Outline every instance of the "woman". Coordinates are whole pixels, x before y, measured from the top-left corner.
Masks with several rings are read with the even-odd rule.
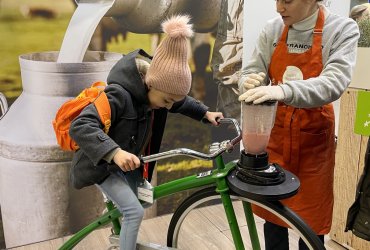
[[[350,83],[356,55],[357,43],[359,36],[357,24],[351,19],[338,16],[332,13],[316,0],[276,0],[276,8],[280,16],[268,22],[259,37],[254,53],[244,69],[239,84],[242,93],[239,100],[257,104],[269,100],[279,100],[275,122],[268,148],[269,160],[279,164],[299,177],[301,186],[298,194],[282,202],[297,213],[316,233],[322,241],[331,228],[333,201],[333,181],[335,145],[333,101],[337,100]],[[266,220],[264,225],[266,249],[289,249],[287,226],[272,215],[261,209],[254,208],[254,212]],[[305,243],[300,239],[299,249],[307,249]]]

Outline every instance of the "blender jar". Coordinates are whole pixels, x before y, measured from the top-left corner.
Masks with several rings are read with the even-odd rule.
[[[246,154],[251,154],[255,155],[264,154],[266,151],[272,128],[274,124],[276,112],[277,105],[277,101],[269,101],[259,104],[247,103],[243,102],[242,107],[242,140],[244,148]]]

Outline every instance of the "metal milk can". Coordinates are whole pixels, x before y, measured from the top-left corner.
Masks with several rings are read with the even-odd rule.
[[[58,52],[44,52],[21,55],[19,58],[21,69],[23,92],[0,121],[0,199],[5,239],[7,248],[59,237],[73,233],[87,224],[100,215],[104,207],[103,200],[99,191],[94,186],[80,190],[74,190],[69,184],[69,172],[72,154],[59,149],[52,126],[52,121],[55,116],[56,112],[63,102],[78,95],[81,90],[96,81],[101,80],[105,81],[111,68],[121,57],[119,53],[97,52],[87,52],[83,63],[56,63]]]

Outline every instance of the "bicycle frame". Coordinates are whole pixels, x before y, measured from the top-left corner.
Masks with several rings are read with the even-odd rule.
[[[230,162],[225,165],[221,156],[216,156],[216,162],[217,168],[209,171],[175,180],[154,187],[154,199],[156,200],[166,196],[174,194],[185,190],[212,185],[216,186],[216,190],[220,195],[229,224],[233,239],[236,249],[244,249],[244,247],[233,207],[229,193],[229,189],[225,178],[228,174],[235,166],[236,163]],[[106,205],[109,211],[78,232],[61,246],[60,250],[72,249],[76,245],[89,234],[95,230],[111,222],[113,225],[113,233],[117,235],[119,234],[120,228],[119,218],[122,216],[118,209],[114,207],[112,201],[107,201]],[[243,201],[243,206],[247,220],[248,228],[250,232],[253,249],[260,249],[259,241],[255,223],[250,204]]]
[[[230,149],[230,145],[226,143],[220,150],[215,152],[213,155],[197,154],[203,158],[212,159],[214,154],[217,168],[206,172],[174,180],[157,186],[153,188],[153,192],[154,200],[183,191],[191,189],[210,185],[214,185],[218,193],[220,194],[236,249],[244,249],[244,245],[242,239],[232,203],[229,192],[229,188],[225,178],[231,170],[235,168],[236,162],[230,162],[225,165],[221,154],[226,150]],[[100,227],[112,222],[113,226],[112,234],[118,235],[120,231],[120,224],[119,219],[122,215],[114,206],[112,202],[108,200],[106,204],[108,212],[78,232],[62,245],[60,250],[67,250],[71,249],[75,246],[90,233]],[[258,250],[260,246],[256,226],[250,203],[243,201],[243,205],[253,249]],[[169,155],[180,154],[175,150],[157,154],[158,158],[152,157],[151,161],[156,160]],[[231,148],[241,140],[240,131],[237,131],[239,136],[231,141]],[[186,154],[190,155],[194,152],[190,150],[182,154]]]

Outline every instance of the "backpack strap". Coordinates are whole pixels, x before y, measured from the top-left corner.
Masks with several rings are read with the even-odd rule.
[[[104,125],[104,132],[107,134],[111,125],[111,110],[110,105],[106,94],[103,90],[99,95],[94,101],[94,104],[98,112],[99,116],[101,120]]]
[[[91,87],[102,87],[103,90],[107,85],[107,83],[100,81],[96,81],[98,82],[93,83]]]

